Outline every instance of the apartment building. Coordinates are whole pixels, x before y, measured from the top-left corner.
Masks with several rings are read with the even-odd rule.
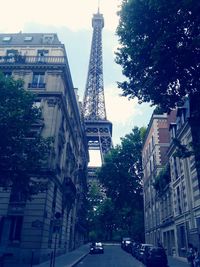
[[[184,106],[178,108],[176,122],[170,125],[171,144],[168,152],[171,174],[171,185],[173,196],[174,219],[176,247],[176,255],[183,257],[185,257],[188,249],[188,245],[191,244],[199,249],[200,249],[200,191],[195,157],[194,153],[190,153],[190,151],[194,151],[194,146],[198,145],[193,141],[193,131],[191,121],[191,113],[192,107],[189,100],[186,100]],[[172,141],[176,139],[176,143]]]
[[[198,96],[195,98],[187,99],[182,107],[179,107],[170,114],[152,115],[147,131],[142,153],[144,176],[143,182],[144,186],[144,201],[145,223],[145,234],[146,242],[154,244],[161,242],[166,250],[168,255],[175,255],[181,257],[186,257],[189,245],[191,244],[200,250],[200,192],[198,166],[199,136],[199,123],[196,105],[198,105]]]
[[[171,203],[172,195],[169,181],[163,181],[159,176],[165,167],[167,173],[167,153],[169,146],[169,123],[174,120],[174,113],[169,116],[166,113],[162,114],[157,114],[154,112],[149,123],[142,151],[143,169],[143,175],[144,208],[145,228],[145,242],[155,244],[162,243],[168,251],[168,254],[172,254],[175,244],[173,218],[173,211]]]
[[[85,211],[85,201],[87,185],[87,174],[88,152],[83,123],[80,114],[80,109],[76,93],[74,89],[64,45],[59,40],[57,35],[53,33],[19,33],[15,34],[0,34],[0,69],[6,76],[11,75],[16,79],[20,78],[24,80],[24,88],[36,94],[37,98],[36,105],[42,109],[43,123],[39,128],[44,137],[54,137],[54,146],[50,154],[45,170],[41,175],[41,179],[46,180],[46,187],[37,195],[32,197],[32,200],[24,202],[11,188],[0,188],[0,255],[10,255],[4,259],[11,262],[16,266],[21,263],[39,263],[51,258],[56,247],[56,255],[62,254],[80,245],[84,242],[86,234]]]

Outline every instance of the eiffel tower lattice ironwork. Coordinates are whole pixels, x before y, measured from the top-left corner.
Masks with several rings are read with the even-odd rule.
[[[104,20],[103,15],[99,13],[99,7],[98,12],[93,15],[92,22],[93,32],[91,49],[90,54],[90,58],[85,92],[83,102],[83,113],[86,131],[86,135],[88,143],[89,149],[94,150],[100,150],[102,162],[104,161],[104,155],[109,151],[112,146],[112,123],[107,120],[106,114],[104,93],[103,76],[103,70],[102,47],[102,30],[104,26]]]

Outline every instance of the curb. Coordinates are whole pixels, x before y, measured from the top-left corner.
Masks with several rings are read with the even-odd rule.
[[[74,267],[82,260],[89,254],[88,252],[86,253],[76,260],[71,264],[64,267]]]

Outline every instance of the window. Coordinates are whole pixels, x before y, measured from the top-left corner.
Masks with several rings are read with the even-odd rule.
[[[14,63],[15,61],[15,59],[18,54],[18,50],[17,50],[11,49],[13,50],[7,50],[6,53],[6,57],[5,58],[7,62]]]
[[[5,36],[5,38],[4,36],[2,40],[5,42],[9,42],[11,39],[11,37],[9,36]]]
[[[33,83],[40,84],[40,83],[44,83],[44,73],[34,73],[33,78]]]
[[[185,123],[186,119],[186,110],[184,109],[182,109],[181,116],[181,121],[182,125]]]
[[[54,35],[50,34],[46,35],[44,35],[43,38],[43,43],[48,44],[52,44],[52,43],[54,39]]]
[[[175,124],[173,124],[171,128],[171,140],[174,138],[176,138],[176,131],[177,125]]]
[[[18,54],[18,50],[13,49],[11,50],[12,49],[6,51],[6,55],[9,57],[13,57],[17,55]]]
[[[31,36],[25,36],[24,39],[25,42],[32,41],[33,37]]]
[[[38,62],[45,62],[45,57],[47,57],[49,52],[48,50],[38,50],[37,54],[38,58]]]
[[[177,180],[179,178],[178,175],[177,164],[176,157],[172,157],[171,162],[173,169],[174,174],[173,179],[173,180]]]
[[[44,89],[45,87],[44,79],[45,75],[45,73],[43,72],[39,73],[33,73],[33,76],[32,83],[29,83],[28,87],[31,88],[35,88]]]
[[[23,221],[23,217],[21,216],[12,216],[10,217],[11,221],[9,236],[9,240],[12,241],[20,241],[21,239],[21,233]]]
[[[38,50],[38,53],[37,51],[38,56],[47,56],[49,52],[49,50]]]
[[[182,209],[181,202],[180,190],[179,185],[176,190],[177,192],[177,202],[178,208],[177,206],[178,210],[178,214],[181,214],[182,213]]]

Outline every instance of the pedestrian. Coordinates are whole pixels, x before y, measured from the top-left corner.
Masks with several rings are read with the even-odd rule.
[[[194,264],[194,267],[200,267],[200,254],[197,248],[194,248],[194,262],[193,260]]]
[[[190,265],[190,267],[194,267],[194,249],[192,244],[188,244],[188,248],[187,257],[188,262]]]

